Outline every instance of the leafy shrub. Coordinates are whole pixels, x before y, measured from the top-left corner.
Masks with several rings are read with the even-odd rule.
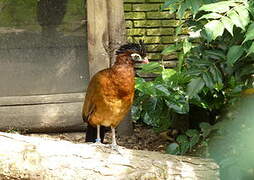
[[[157,74],[157,77],[152,81],[147,82],[140,78],[137,78],[136,91],[137,98],[133,108],[133,113],[136,120],[140,119],[159,130],[164,130],[171,126],[173,117],[175,113],[182,114],[188,113],[192,105],[197,106],[203,109],[209,113],[215,113],[214,120],[217,120],[216,116],[220,115],[225,108],[228,108],[238,100],[242,92],[249,88],[253,88],[254,60],[254,2],[249,0],[233,0],[227,1],[205,0],[170,0],[165,2],[163,7],[176,14],[184,23],[176,30],[176,36],[180,35],[183,28],[189,28],[190,32],[190,36],[186,37],[181,41],[169,46],[163,50],[162,54],[167,55],[172,53],[176,53],[178,57],[178,64],[176,69],[166,69],[159,64],[153,63],[144,66],[141,72],[147,72]],[[212,126],[203,123],[201,126],[201,135],[195,131],[191,130],[187,131],[176,139],[176,143],[169,146],[167,151],[176,154],[183,154],[187,152],[200,142],[205,142],[207,137],[211,131],[216,129],[218,125]],[[194,131],[195,137],[191,135]]]
[[[145,123],[154,127],[161,131],[167,129],[171,126],[170,116],[172,115],[172,111],[182,114],[189,112],[189,104],[185,94],[185,89],[184,84],[190,80],[183,76],[172,69],[166,69],[158,63],[150,63],[143,66],[142,70],[138,73],[153,73],[159,75],[152,81],[146,81],[141,78],[136,78],[136,98],[132,110],[134,121],[142,118]]]

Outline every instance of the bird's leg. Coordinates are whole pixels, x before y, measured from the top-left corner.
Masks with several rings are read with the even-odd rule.
[[[112,134],[112,141],[111,148],[116,151],[120,154],[122,155],[119,150],[119,147],[116,142],[116,137],[115,128],[111,126]]]
[[[112,146],[114,147],[115,146],[116,147],[117,146],[116,139],[115,128],[111,126],[112,134]]]
[[[100,132],[100,125],[97,125],[97,134],[96,143],[101,143]]]

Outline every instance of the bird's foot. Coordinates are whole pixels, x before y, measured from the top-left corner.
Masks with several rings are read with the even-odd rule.
[[[95,141],[95,143],[99,143],[100,144],[101,143],[101,139],[100,138],[96,138]]]
[[[121,146],[119,146],[116,144],[110,144],[111,149],[115,151],[119,154],[123,156],[124,155],[120,152]]]
[[[101,139],[97,139],[96,138],[95,143],[92,144],[97,145],[99,145],[100,146],[105,144],[101,143]]]

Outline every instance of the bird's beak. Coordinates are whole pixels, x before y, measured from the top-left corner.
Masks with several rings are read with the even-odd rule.
[[[149,62],[148,58],[146,57],[145,57],[142,62],[142,64],[148,64]]]

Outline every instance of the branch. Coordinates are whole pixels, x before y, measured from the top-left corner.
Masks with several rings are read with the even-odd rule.
[[[35,137],[24,136],[17,134],[0,133],[0,179],[27,179],[46,180],[59,179],[63,180],[82,179],[94,179],[98,180],[117,179],[153,179],[157,180],[166,179],[201,179],[199,180],[219,179],[218,166],[212,160],[181,156],[168,155],[155,152],[132,150],[120,148],[120,154],[104,145],[86,144],[75,144],[67,141],[59,140],[59,141]]]

